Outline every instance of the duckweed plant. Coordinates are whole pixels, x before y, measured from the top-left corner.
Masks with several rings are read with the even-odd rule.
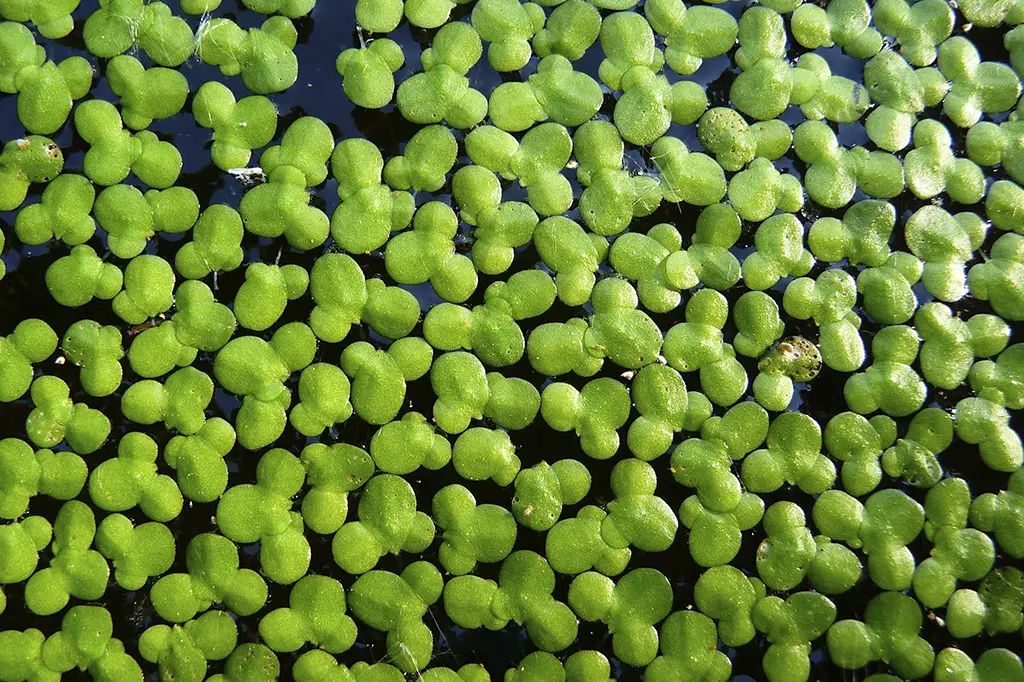
[[[1024,345],[1015,337],[1024,318],[1024,2],[1020,0],[694,0],[180,0],[0,0],[0,249],[0,681],[213,682],[511,682],[909,680],[1024,682],[1024,446]]]

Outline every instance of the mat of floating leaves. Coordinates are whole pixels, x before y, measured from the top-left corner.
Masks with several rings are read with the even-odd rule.
[[[1024,345],[1013,338],[1024,313],[1024,3],[1019,0],[764,0],[759,4],[665,0],[179,0],[0,0],[0,249],[0,680],[196,681],[555,682],[850,679],[1024,681],[1024,451],[1019,433],[1024,397]]]

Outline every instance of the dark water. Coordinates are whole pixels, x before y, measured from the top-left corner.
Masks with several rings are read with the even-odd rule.
[[[340,50],[360,45],[350,0],[321,0],[310,17],[297,21],[299,78],[287,92],[271,96],[280,114],[276,144],[291,121],[308,114],[328,122],[336,138],[365,137],[378,146],[386,158],[397,155],[420,126],[407,123],[392,105],[379,112],[354,107],[344,96],[334,62]],[[125,328],[106,302],[95,301],[75,311],[54,304],[42,280],[47,267],[70,250],[63,245],[25,246],[13,235],[14,213],[0,213],[7,244],[2,255],[9,272],[0,285],[0,334],[7,335],[22,318],[41,317],[60,335],[76,320],[91,319]],[[451,624],[439,602],[426,617],[437,639],[433,666],[481,663],[497,681],[534,648],[521,627],[510,625],[500,632],[465,631]],[[185,167],[178,183],[194,189],[203,207],[217,202],[237,207],[245,188],[209,163],[210,131],[193,123],[190,97],[184,113],[149,128],[181,150]],[[524,468],[543,460],[575,458],[587,463],[595,482],[586,500],[563,511],[563,518],[573,515],[584,504],[603,504],[612,498],[608,482],[613,461],[592,461],[581,452],[576,435],[555,433],[539,419],[529,429],[510,433]],[[115,424],[111,440],[86,460],[91,467],[116,454],[117,436],[129,430],[147,431],[162,447],[172,435],[163,429],[129,424],[119,417],[120,393],[136,380],[126,362],[123,389],[104,399],[91,398],[80,389],[77,368],[51,360],[39,364],[36,372],[59,375],[72,387],[74,400],[103,410]],[[135,641],[146,628],[157,622],[145,589],[128,593],[111,581],[102,603],[115,617],[115,635],[140,662]],[[647,565],[661,570],[674,584],[676,611],[692,605],[692,585],[700,573],[688,551],[685,527],[667,553],[650,554],[634,550],[629,569]],[[489,482],[466,482],[449,467],[439,472],[420,470],[408,477],[416,489],[420,509],[429,512],[434,492],[456,481],[471,489],[479,503],[510,504],[512,491]],[[813,383],[801,389],[790,408],[802,410],[824,425],[830,417],[846,409],[841,390],[847,376],[826,369]],[[1005,488],[1008,476],[987,470],[974,447],[958,441],[939,458],[948,474],[965,477],[975,494]],[[117,101],[102,76],[106,62],[88,56],[81,38],[81,23],[96,8],[96,0],[85,0],[76,12],[76,29],[66,40],[41,41],[52,60],[82,53],[95,65],[97,76],[88,97]],[[213,529],[214,504],[188,504],[180,517],[168,524],[177,539],[177,557],[171,572],[184,572],[184,550],[190,537]],[[731,55],[709,60],[690,78],[706,86],[712,105],[728,105],[728,89],[737,72]],[[332,243],[305,254],[246,234],[246,262],[279,261],[309,267]],[[0,630],[34,627],[50,634],[60,628],[60,615],[40,619],[22,609],[22,585],[5,586],[9,606],[0,619]],[[389,36],[402,45],[407,62],[395,76],[397,83],[419,70],[419,55],[434,33],[403,25]],[[820,638],[812,655],[812,680],[856,680],[887,668],[880,663],[852,673],[832,666]],[[728,652],[738,679],[763,679],[760,662],[768,643],[760,636],[749,645]],[[630,230],[643,231],[660,222],[674,222],[687,239],[698,213],[693,207],[665,204],[652,216],[635,222]],[[344,663],[385,660],[384,635],[361,625],[358,645],[337,658]],[[354,580],[333,564],[329,537],[306,532],[313,549],[312,572],[333,576],[349,587]],[[226,83],[239,98],[247,94],[238,77],[228,78],[194,58],[181,68],[194,92],[208,79]],[[865,603],[878,591],[865,576],[855,589],[835,599],[840,619],[862,617]],[[27,398],[0,407],[0,437],[24,437],[24,420],[31,408]],[[238,619],[241,641],[256,641],[259,616],[286,604],[290,588],[270,583],[270,600],[258,615]],[[86,146],[68,123],[53,137],[66,153],[66,171],[80,173]],[[503,80],[523,79],[535,70],[536,58],[520,74],[498,75],[483,60],[469,73],[473,86],[486,94]],[[231,485],[254,481],[258,454],[236,447],[228,456]],[[321,439],[367,446],[374,429],[354,416]],[[563,654],[593,648],[613,656],[605,625],[581,623],[579,640]],[[693,492],[673,482],[665,455],[652,463],[659,472],[658,494],[674,508]],[[365,340],[384,348],[387,343],[363,325],[353,330],[344,344],[321,344],[316,360],[336,363],[347,341]],[[1007,61],[999,29],[973,30],[969,34],[987,60]],[[4,141],[24,134],[15,114],[15,96],[0,95],[0,127]],[[409,384],[407,409],[429,414],[434,400],[428,378]],[[822,52],[835,73],[859,80],[863,63],[831,48]],[[755,576],[754,555],[763,534],[760,526],[746,533],[742,549],[733,564]],[[1019,635],[956,642],[974,658],[993,645],[1020,650]],[[237,0],[227,0],[217,13],[248,27],[262,23],[263,16],[245,10]],[[244,267],[218,276],[216,295],[221,302],[231,302],[244,277]],[[587,314],[557,303],[546,315],[520,323],[525,336],[539,324]],[[396,572],[421,557],[437,564],[438,539],[422,556],[386,556],[377,567]],[[894,201],[900,218],[892,247],[904,248],[901,222],[924,203],[906,193]],[[145,250],[171,260],[187,236],[158,235]],[[263,334],[267,339],[280,324],[307,318],[313,302],[306,296],[291,302],[278,324]],[[232,420],[239,402],[219,388],[207,414]],[[334,179],[315,189],[314,205],[330,215],[338,202]],[[861,124],[834,126],[842,144],[871,146]],[[954,643],[942,627],[926,617],[924,634],[937,651]],[[763,496],[766,506],[778,500],[793,500],[809,511],[814,499],[795,489]],[[520,527],[516,548],[544,552],[544,535]],[[502,374],[525,377],[540,389],[550,380],[534,372],[525,359]],[[357,258],[367,276],[387,277],[380,252]],[[930,403],[949,408],[970,392],[964,387],[951,392],[930,393]],[[653,172],[647,150],[630,148],[627,162],[632,170]],[[533,247],[523,247],[506,276],[539,263]],[[28,511],[54,519],[61,503],[37,496]],[[276,445],[297,454],[310,440],[289,429]],[[602,54],[596,44],[575,67],[595,75]],[[427,284],[410,288],[425,311],[439,300]],[[674,126],[670,133],[699,151],[695,126]],[[746,225],[735,252],[741,258],[753,250],[754,225]],[[240,547],[243,566],[259,570],[258,544]],[[968,314],[990,311],[987,304],[968,298],[952,307]],[[800,177],[806,166],[791,153],[776,165]],[[842,215],[808,203],[800,215],[806,224],[823,215]],[[817,335],[812,323],[787,320],[787,334]],[[643,671],[614,663],[616,679],[639,680]],[[434,194],[417,193],[417,205],[432,200],[451,201],[449,185]],[[663,330],[681,320],[681,309],[654,317]],[[920,562],[932,548],[922,535],[911,547]],[[555,597],[565,602],[571,578],[558,575]],[[526,194],[516,183],[505,183],[505,200],[520,199]],[[201,353],[193,365],[212,376],[212,355]],[[868,342],[880,326],[863,314],[862,334]],[[290,665],[299,653],[279,655],[283,679],[290,679]],[[881,487],[901,487],[923,503],[924,492],[887,479]],[[470,304],[480,303],[486,286],[497,278],[483,276]],[[499,565],[480,564],[475,573],[496,580]],[[783,118],[793,126],[804,120],[798,108],[792,107]],[[749,3],[731,2],[719,6],[738,16]],[[608,92],[600,116],[610,118],[615,96]],[[89,243],[103,254],[105,236],[100,229]],[[786,278],[768,293],[781,305]],[[732,304],[744,290],[739,285],[725,294]],[[559,379],[582,387],[587,381],[571,375]],[[42,186],[32,187],[28,203],[38,201]],[[617,376],[618,371],[608,362],[600,376]],[[700,387],[696,373],[684,377],[690,387]],[[144,664],[148,679],[156,679],[155,665]],[[982,206],[948,206],[949,210],[982,210]],[[453,17],[467,18],[469,7],[458,7]],[[147,520],[136,510],[127,514],[135,523]],[[937,108],[925,114],[942,119],[955,131]],[[75,671],[66,679],[88,679],[88,674]],[[915,288],[922,303],[930,299],[920,286]],[[39,566],[46,566],[51,553],[42,552]],[[996,565],[1024,564],[1000,557]],[[752,377],[756,363],[742,359]],[[963,152],[963,133],[956,140],[958,154]],[[210,674],[220,671],[222,663],[211,663]],[[160,459],[161,473],[174,475]],[[992,235],[981,251],[986,252],[997,235]],[[463,154],[456,166],[470,162]],[[670,81],[681,78],[667,70]],[[792,58],[804,51],[796,45]],[[812,276],[826,267],[819,263]],[[140,184],[133,175],[126,182]]]

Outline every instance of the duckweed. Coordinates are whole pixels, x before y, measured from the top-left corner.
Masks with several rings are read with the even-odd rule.
[[[1024,454],[1018,422],[1024,403],[1024,350],[1013,323],[1024,320],[1024,216],[1020,1],[764,0],[759,4],[637,0],[274,0],[150,2],[139,0],[0,0],[0,85],[11,131],[0,155],[1,286],[0,308],[0,680],[49,682],[75,670],[95,680],[317,681],[540,682],[727,680],[733,675],[792,682],[867,669],[871,679],[1020,680],[1022,665],[1011,640],[1024,634]]]

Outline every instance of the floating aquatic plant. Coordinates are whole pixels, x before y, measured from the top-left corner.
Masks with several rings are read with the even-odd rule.
[[[369,46],[358,49],[351,48],[339,54],[336,64],[337,71],[342,76],[345,93],[352,102],[360,106],[373,109],[385,106],[389,103],[394,95],[394,80],[391,74],[402,66],[405,60],[400,46],[393,41],[385,38],[371,42]]]
[[[28,22],[33,24],[44,37],[52,39],[64,37],[73,30],[74,24],[71,15],[79,4],[79,0],[66,0],[56,3],[43,3],[36,0],[12,0],[0,6],[0,14],[9,21]]]
[[[239,615],[256,613],[263,605],[267,597],[266,582],[256,573],[248,569],[240,569],[237,550],[229,539],[211,533],[196,535],[189,543],[186,555],[188,573],[167,573],[153,585],[151,592],[154,609],[163,619],[173,623],[182,623],[190,620],[197,614],[205,611],[214,603],[223,601],[230,610]]]
[[[27,512],[32,497],[42,494],[60,500],[69,500],[75,498],[84,486],[84,462],[76,454],[64,452],[58,454],[46,449],[34,451],[28,443],[20,439],[8,438],[0,441],[0,457],[6,480],[0,491],[0,517],[14,521]]]
[[[901,590],[910,586],[915,566],[914,557],[906,546],[922,531],[925,516],[924,509],[901,490],[889,489],[872,493],[863,506],[858,500],[839,490],[830,490],[820,495],[813,509],[813,519],[820,533],[835,541],[841,541],[853,548],[862,548],[868,556],[868,572],[874,582],[884,589]]]
[[[182,167],[181,154],[171,143],[159,140],[156,135],[148,131],[142,131],[133,135],[124,129],[121,115],[113,105],[103,100],[90,100],[75,109],[74,120],[76,131],[90,146],[83,164],[84,174],[96,184],[107,186],[116,185],[133,173],[149,187],[165,188],[175,184]],[[133,211],[126,208],[124,219],[134,218]],[[128,186],[116,192],[128,192]]]
[[[451,208],[439,202],[430,202],[417,209],[412,221],[413,230],[397,235],[387,243],[385,251],[385,266],[390,276],[397,282],[408,285],[429,282],[442,298],[453,303],[462,303],[470,297],[477,287],[478,278],[470,258],[455,252],[454,238],[458,229],[458,220]]]
[[[62,151],[51,139],[31,134],[29,137],[10,140],[6,143],[0,156],[0,210],[16,210],[24,201],[31,183],[45,182],[58,176],[64,166],[64,159]]]
[[[355,624],[350,616],[345,614],[345,593],[340,583],[325,576],[310,575],[303,578],[292,587],[289,599],[289,607],[275,609],[262,618],[259,626],[261,636],[273,650],[281,652],[295,651],[308,641],[314,643],[330,653],[340,653],[346,650],[354,643],[356,634]]]
[[[19,121],[30,132],[42,135],[53,134],[64,124],[72,110],[74,100],[82,99],[88,92],[92,84],[92,67],[82,56],[70,56],[59,64],[46,60],[46,54],[42,46],[37,46],[31,32],[23,25],[11,22],[5,22],[0,25],[0,30],[4,43],[4,63],[0,80],[0,91],[8,93],[18,93],[17,110]]]
[[[1024,404],[1024,344],[1014,343],[1024,279],[1020,1],[764,0],[758,5],[622,0],[362,0],[350,8],[306,0],[244,0],[233,14],[218,0],[0,1],[0,85],[19,119],[0,157],[0,209],[4,209],[5,336],[0,337],[0,398],[14,417],[0,445],[0,619],[0,679],[50,681],[76,669],[104,682],[206,678],[216,682],[326,681],[399,682],[408,674],[433,682],[607,682],[635,668],[653,682],[730,677],[729,649],[757,646],[766,680],[802,682],[832,667],[878,671],[870,679],[1017,680],[1022,663],[1009,649],[990,649],[975,660],[953,647],[961,637],[1018,635],[1024,622],[1022,443],[1014,421]],[[463,630],[501,630],[513,624],[527,633],[526,657],[497,671],[494,660],[444,667]],[[326,65],[306,63],[331,12],[355,13]],[[677,551],[693,559],[692,605],[663,561]],[[118,617],[122,602],[152,605],[153,622]],[[363,646],[376,663],[341,664],[333,656]]]
[[[70,608],[62,620],[61,630],[48,637],[41,650],[42,660],[46,667],[58,673],[65,672],[77,667],[84,669],[103,655],[112,634],[113,624],[110,614],[103,607],[80,605]]]
[[[615,454],[619,446],[619,437],[617,431],[628,421],[629,403],[628,391],[620,382],[609,378],[599,378],[588,382],[581,391],[566,383],[558,382],[547,385],[541,395],[541,416],[555,431],[566,431],[575,430],[581,441],[581,447],[587,455],[596,459],[607,459]]]
[[[547,17],[544,25],[534,36],[532,43],[532,50],[540,59],[553,53],[562,55],[571,61],[578,61],[598,39],[602,22],[600,13],[595,5],[585,0],[569,0],[557,4]]]
[[[525,134],[521,142],[516,142],[514,137],[494,127],[481,127],[467,135],[467,151],[473,161],[507,179],[518,179],[520,186],[527,188],[527,199],[532,208],[541,216],[561,215],[567,211],[572,202],[572,190],[568,182],[561,172],[568,162],[573,150],[573,141],[565,127],[555,123],[545,123],[536,126]]]
[[[96,524],[94,514],[85,503],[72,499],[61,507],[53,528],[54,538],[51,548],[54,555],[49,566],[34,573],[25,585],[25,602],[28,609],[37,615],[50,615],[61,611],[72,596],[85,600],[97,600],[104,593],[109,575],[109,567],[102,554],[90,548],[96,532]]]
[[[278,15],[269,18],[258,28],[245,30],[229,19],[219,18],[211,20],[197,37],[194,44],[195,54],[206,63],[220,68],[222,74],[229,76],[240,75],[245,86],[254,94],[263,95],[284,91],[296,81],[298,73],[298,62],[293,50],[297,42],[297,32],[290,18]]]
[[[968,272],[968,283],[974,295],[982,300],[988,300],[996,312],[1006,319],[1013,321],[1024,319],[1024,311],[1021,307],[1019,293],[1020,281],[1017,276],[1024,268],[1024,237],[1014,234],[1007,234],[1000,237],[992,247],[989,261],[971,266]]]
[[[352,586],[349,601],[353,614],[368,626],[387,633],[392,659],[399,668],[406,672],[415,672],[429,660],[433,646],[433,635],[422,619],[429,607],[441,597],[443,580],[437,568],[424,560],[409,565],[399,575],[386,571],[371,571],[360,576]]]
[[[699,371],[701,385],[707,398],[713,403],[724,406],[732,405],[742,396],[748,385],[748,379],[745,371],[735,357],[735,351],[731,345],[725,343],[721,331],[727,321],[728,305],[724,296],[710,288],[691,298],[686,307],[686,322],[675,325],[666,332],[663,350],[668,364],[680,372]]]
[[[106,74],[113,92],[120,97],[121,112],[125,125],[136,130],[148,128],[154,119],[167,119],[177,114],[185,104],[185,100],[189,92],[187,81],[182,74],[174,70],[161,67],[152,67],[147,69],[134,57],[121,55],[112,59],[108,65]]]
[[[1011,476],[1007,489],[996,494],[988,493],[980,495],[971,502],[970,511],[970,520],[972,525],[981,530],[992,533],[1001,550],[1014,557],[1021,555],[1024,547],[1019,540],[1019,516],[1016,512],[1023,500],[1021,483],[1024,479],[1024,475],[1016,472]]]
[[[910,142],[918,116],[926,107],[938,105],[949,90],[949,84],[939,71],[933,67],[914,69],[904,59],[912,55],[910,51],[903,49],[903,54],[884,48],[864,66],[865,84],[873,100],[879,105],[865,118],[865,129],[870,139],[886,151],[894,152],[904,149]],[[946,9],[945,3],[939,3]]]
[[[532,3],[523,4],[518,0],[481,0],[475,5],[471,14],[471,24],[482,40],[489,43],[487,53],[488,62],[494,70],[500,72],[517,71],[526,65],[532,55],[530,41],[538,30],[543,26],[545,17],[543,10],[539,5]]]
[[[369,423],[383,425],[393,420],[400,410],[406,388],[406,379],[420,378],[425,371],[423,364],[412,357],[404,357],[396,350],[402,346],[395,346],[396,354],[374,348],[366,342],[358,342],[347,347],[341,357],[341,367],[351,379],[351,401],[355,413]]]
[[[810,672],[810,643],[826,632],[836,617],[836,607],[827,597],[809,591],[794,593],[785,600],[776,596],[767,597],[756,604],[753,614],[755,627],[766,634],[770,643],[762,662],[768,680],[808,679]]]
[[[331,217],[331,235],[340,246],[350,253],[371,252],[387,243],[392,230],[399,230],[408,226],[413,217],[414,205],[411,195],[405,192],[393,192],[381,182],[384,163],[379,150],[366,140],[352,138],[338,143],[331,155],[331,168],[338,185],[338,194],[342,201]]]
[[[756,401],[768,410],[783,411],[793,398],[794,382],[805,382],[813,380],[817,375],[821,367],[821,352],[812,342],[802,337],[791,337],[782,340],[762,356],[758,364],[758,374],[752,385]]]
[[[41,448],[52,448],[66,440],[68,446],[77,454],[90,454],[100,448],[110,434],[110,421],[103,413],[82,403],[73,403],[70,394],[70,389],[61,379],[51,376],[44,376],[34,380],[30,388],[30,399],[35,407],[26,421],[26,431],[32,443]]]
[[[518,132],[527,130],[535,124],[549,119],[564,126],[575,127],[591,119],[599,110],[602,100],[600,87],[596,81],[586,74],[574,70],[570,61],[558,54],[552,54],[541,60],[535,73],[524,83],[505,83],[494,90],[488,101],[488,113],[494,125],[507,132]]]
[[[519,550],[509,555],[502,564],[497,583],[474,576],[461,576],[448,581],[444,589],[445,604],[451,604],[451,613],[455,623],[464,623],[468,627],[475,622],[491,629],[501,629],[510,619],[524,626],[531,640],[543,651],[561,651],[574,641],[578,632],[576,618],[570,607],[552,596],[555,584],[555,575],[543,557],[529,550]],[[494,613],[494,604],[505,604],[501,612]]]
[[[113,565],[115,579],[119,585],[127,589],[140,589],[149,578],[161,575],[170,569],[174,559],[175,545],[173,536],[166,526],[158,522],[148,522],[134,526],[128,518],[120,514],[111,514],[103,519],[98,526],[95,542],[98,549]]]
[[[435,534],[434,522],[425,513],[416,511],[416,498],[412,488],[403,478],[390,474],[379,474],[368,482],[362,492],[358,507],[358,519],[342,526],[335,535],[332,546],[335,562],[348,572],[357,575],[365,573],[373,568],[385,553],[396,554],[400,551],[419,552],[429,545]]]
[[[194,37],[191,29],[184,19],[173,14],[169,6],[161,2],[145,4],[140,0],[125,0],[121,2],[107,2],[89,16],[83,27],[83,35],[88,51],[97,57],[112,58],[125,52],[137,45],[155,62],[164,66],[173,67],[181,65],[194,51]]]
[[[605,576],[592,572],[583,573],[574,579],[569,589],[569,605],[582,620],[603,620],[614,634],[613,645],[617,658],[628,664],[639,667],[650,663],[657,653],[658,641],[655,627],[672,609],[671,587],[666,577],[655,569],[641,568],[625,574],[616,582]]]
[[[880,458],[884,449],[892,445],[896,437],[896,424],[890,417],[879,415],[868,419],[854,412],[845,412],[830,418],[823,431],[824,448],[836,459],[843,463],[840,473],[840,478],[844,491],[858,497],[875,489],[882,477]]]
[[[453,484],[440,489],[432,501],[432,511],[442,535],[442,543],[439,549],[439,559],[445,570],[453,575],[463,575],[472,571],[478,562],[496,563],[505,559],[512,550],[516,539],[517,526],[514,517],[507,509],[493,504],[478,504],[470,491],[460,484]]]
[[[281,449],[273,449],[264,454],[257,467],[257,483],[235,486],[221,496],[217,506],[217,526],[224,535],[235,542],[259,542],[261,565],[266,576],[278,584],[292,584],[305,575],[309,568],[310,548],[304,536],[301,516],[291,511],[291,495],[300,488],[305,479],[305,471],[297,458]],[[258,508],[261,512],[253,515],[252,508]]]
[[[871,9],[866,0],[852,1],[831,4],[826,8],[821,8],[811,4],[802,4],[794,10],[791,19],[794,38],[805,48],[829,47],[836,45],[852,56],[865,59],[877,53],[883,42],[877,30],[869,26],[871,19]]]
[[[158,448],[155,442],[143,433],[127,434],[118,443],[118,456],[102,463],[91,473],[89,487],[91,500],[98,506],[108,511],[126,511],[138,505],[144,514],[156,521],[165,522],[177,517],[183,506],[182,494],[170,477],[157,473]],[[176,461],[173,447],[170,461]]]
[[[714,58],[727,52],[735,43],[738,31],[737,22],[733,16],[719,8],[697,6],[689,8],[677,0],[659,0],[644,6],[644,15],[655,32],[664,36],[666,45],[665,58],[667,65],[678,74],[687,75],[696,71],[706,59]],[[616,9],[629,9],[624,6]]]
[[[459,22],[452,22],[443,26],[437,33],[432,47],[420,56],[424,71],[407,79],[400,84],[396,93],[396,104],[403,117],[412,122],[422,124],[445,122],[454,128],[470,128],[482,121],[487,114],[487,96],[470,86],[466,75],[482,56],[483,50],[479,35],[470,25]],[[450,0],[440,0],[445,5],[453,6]]]
[[[148,628],[139,639],[140,654],[147,660],[158,664],[161,675],[174,678],[205,675],[208,661],[216,661],[226,659],[234,649],[237,641],[236,625],[227,613],[222,611],[210,611],[182,625],[169,626],[161,624]]]
[[[260,95],[253,95],[237,100],[228,87],[216,81],[208,81],[202,85],[194,95],[192,106],[193,115],[199,125],[213,130],[214,139],[211,154],[214,164],[223,170],[244,167],[248,164],[252,150],[265,146],[272,140],[277,128],[277,117],[273,102]]]
[[[934,662],[934,651],[927,641],[919,636],[923,620],[920,607],[912,598],[895,592],[883,592],[869,602],[864,613],[864,621],[854,620],[839,620],[828,629],[827,639],[829,652],[836,664],[845,669],[860,668],[873,660],[882,660],[890,664],[897,673],[904,677],[914,679],[925,676],[931,669]],[[877,646],[871,646],[868,641],[877,641]]]

